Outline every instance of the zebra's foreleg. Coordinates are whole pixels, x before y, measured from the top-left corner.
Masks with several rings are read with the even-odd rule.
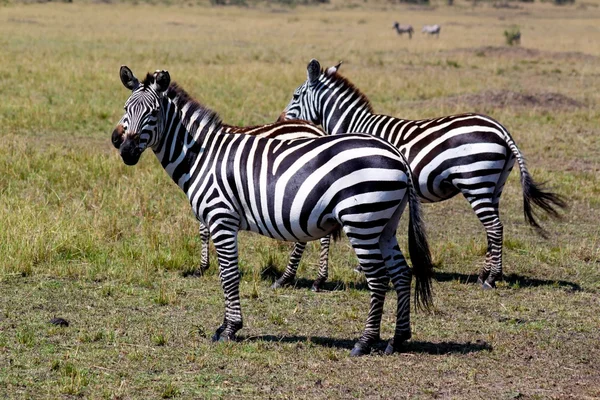
[[[234,340],[236,332],[243,327],[243,323],[240,302],[239,289],[240,275],[238,265],[237,231],[219,229],[212,229],[211,234],[217,253],[219,264],[219,275],[224,293],[225,303],[225,309],[224,322],[217,330],[213,337],[213,341],[225,341]]]
[[[295,242],[293,250],[290,256],[288,264],[282,276],[274,282],[271,288],[275,289],[280,288],[292,283],[296,276],[298,267],[302,256],[305,250],[307,243],[305,242]]]
[[[328,262],[329,254],[331,239],[331,235],[321,238],[320,241],[321,248],[319,260],[319,270],[317,279],[314,282],[311,288],[311,290],[316,292],[320,291],[321,287],[326,281],[328,277]]]
[[[199,231],[201,243],[201,258],[199,267],[194,271],[193,276],[202,276],[209,267],[209,243],[210,237],[209,230],[204,224],[200,222],[199,227]]]

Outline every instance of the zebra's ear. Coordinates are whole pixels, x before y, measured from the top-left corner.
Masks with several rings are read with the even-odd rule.
[[[157,88],[159,91],[163,92],[167,90],[170,84],[171,79],[170,76],[169,72],[165,70],[160,70],[162,71],[157,71],[155,74],[155,80]]]
[[[343,62],[344,61],[340,61],[338,64],[327,69],[327,75],[332,75],[336,73]]]
[[[321,73],[321,68],[320,64],[316,59],[312,59],[309,63],[307,67],[307,71],[308,81],[312,84],[316,83]]]
[[[139,80],[134,76],[132,70],[126,66],[124,65],[120,67],[120,77],[121,81],[125,87],[132,91],[136,89],[139,85]]]

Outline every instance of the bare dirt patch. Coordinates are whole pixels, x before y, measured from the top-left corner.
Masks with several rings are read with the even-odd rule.
[[[571,110],[585,107],[584,103],[559,93],[546,92],[534,93],[522,93],[506,90],[491,90],[472,94],[467,94],[419,102],[419,106],[428,105],[445,105],[449,106],[458,105],[465,105],[475,109],[506,108],[518,108],[539,109],[555,111],[566,110]]]

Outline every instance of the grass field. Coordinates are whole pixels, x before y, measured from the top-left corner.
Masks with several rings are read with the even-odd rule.
[[[319,8],[231,7],[100,4],[37,4],[0,6],[0,332],[0,398],[290,398],[600,398],[600,68],[600,4],[596,1],[558,8],[547,3],[527,4],[511,9],[466,3],[428,8],[339,1]],[[316,57],[326,66],[345,61],[340,71],[367,94],[376,111],[414,119],[466,111],[486,112],[505,124],[527,158],[532,175],[568,197],[571,206],[562,221],[541,220],[551,234],[547,241],[539,237],[524,223],[518,172],[512,173],[500,204],[505,230],[505,279],[495,291],[482,291],[474,282],[485,256],[485,233],[463,198],[423,207],[436,268],[434,312],[413,314],[413,338],[400,355],[348,358],[349,351],[362,330],[369,304],[363,278],[351,271],[356,259],[345,239],[332,248],[329,292],[313,293],[307,289],[316,273],[319,246],[310,245],[296,287],[270,291],[274,265],[282,272],[291,245],[248,234],[241,234],[242,304],[246,324],[237,343],[213,344],[209,339],[223,316],[223,301],[213,251],[210,272],[202,278],[185,277],[200,262],[198,228],[185,197],[148,152],[136,167],[125,167],[109,140],[128,94],[118,79],[119,65],[126,64],[138,74],[168,68],[172,78],[231,124],[248,125],[274,121],[306,74],[306,63]],[[415,25],[441,23],[441,38],[398,37],[391,27],[394,20]],[[389,295],[382,330],[384,339],[392,336],[396,296]],[[523,34],[520,47],[505,46],[503,32],[515,23]],[[398,232],[402,249],[407,249],[405,217]],[[53,316],[68,319],[68,328],[49,324]]]

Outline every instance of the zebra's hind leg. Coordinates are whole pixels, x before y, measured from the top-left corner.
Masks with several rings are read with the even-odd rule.
[[[499,204],[502,192],[507,179],[513,168],[515,160],[511,155],[505,162],[499,174],[495,174],[498,170],[493,170],[494,174],[484,175],[479,177],[479,181],[470,186],[464,186],[459,188],[473,209],[486,231],[487,241],[486,261],[480,272],[477,282],[485,290],[495,288],[497,281],[502,279],[502,258],[503,236],[503,226],[500,220],[499,211]]]
[[[386,292],[388,291],[389,279],[382,261],[375,263],[371,259],[369,264],[362,264],[365,274],[370,293],[370,307],[364,331],[349,355],[354,356],[360,356],[370,354],[373,345],[380,341],[380,329]]]
[[[483,289],[491,289],[496,287],[496,281],[502,280],[502,257],[503,235],[503,226],[497,215],[496,217],[490,220],[482,221],[486,230],[488,244],[486,254],[486,260],[485,265],[478,279],[478,283],[481,284]],[[487,274],[484,280],[483,278]]]
[[[400,350],[402,343],[411,338],[410,315],[410,298],[412,273],[403,254],[400,249],[396,236],[396,230],[401,216],[407,204],[408,196],[406,196],[401,204],[394,213],[385,227],[379,240],[379,245],[385,265],[386,271],[396,292],[397,299],[396,323],[394,336],[390,341],[384,353],[388,355]]]
[[[382,250],[387,270],[397,295],[397,301],[396,324],[394,336],[390,341],[385,351],[388,355],[400,350],[402,343],[411,338],[410,315],[410,298],[412,274],[402,253],[398,245],[396,238],[392,237],[382,243]]]
[[[200,222],[199,227],[199,231],[201,242],[201,258],[199,267],[193,272],[193,276],[203,276],[204,272],[209,268],[209,244],[210,236],[208,228],[204,224]]]
[[[282,276],[273,283],[271,287],[273,289],[281,288],[292,283],[296,276],[298,267],[302,256],[305,250],[307,243],[305,242],[295,242],[293,250],[290,256],[288,264]]]
[[[484,289],[491,289],[496,287],[496,281],[502,280],[502,254],[503,232],[503,226],[499,218],[498,207],[498,202],[493,202],[491,198],[486,198],[465,195],[486,231],[487,239],[486,261],[479,274],[477,282]]]
[[[235,340],[235,335],[237,331],[243,327],[239,290],[240,274],[238,266],[238,257],[237,232],[229,230],[215,228],[211,230],[211,234],[217,253],[219,264],[219,275],[224,293],[225,301],[225,312],[223,324],[217,329],[215,334],[212,338],[213,341],[226,341]]]
[[[379,234],[375,234],[365,233],[365,230],[344,227],[346,233],[364,271],[370,293],[370,307],[364,331],[362,335],[355,345],[350,354],[352,356],[360,356],[369,354],[373,345],[380,341],[380,329],[383,310],[386,293],[389,285],[389,278],[387,274],[384,262],[378,244],[379,238]]]

